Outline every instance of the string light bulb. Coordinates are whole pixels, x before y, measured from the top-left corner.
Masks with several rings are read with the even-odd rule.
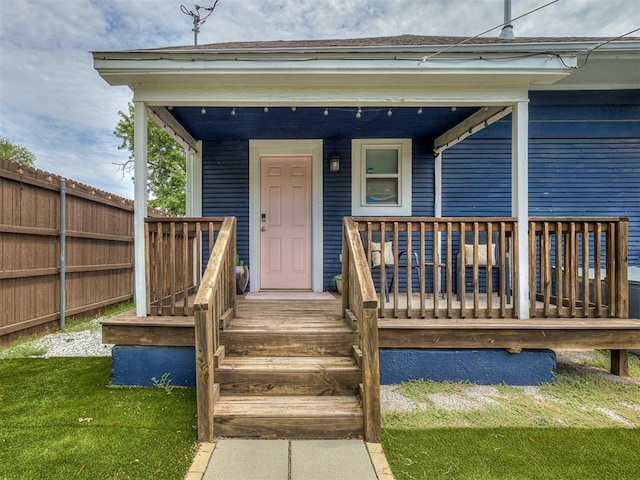
[[[454,106],[452,108],[451,106],[451,111],[454,112],[458,109],[456,108],[458,107]]]
[[[292,106],[291,109],[292,112],[296,112],[297,111],[297,107],[296,106]]]
[[[389,117],[393,115],[392,109],[390,107],[387,112],[387,116]]]
[[[417,111],[418,116],[419,115],[422,115],[423,113],[423,108],[421,107],[419,107]]]
[[[202,115],[206,115],[207,111],[205,107],[202,107],[200,112]]]
[[[329,114],[329,109],[327,108],[325,108],[323,114],[325,115],[323,116],[328,116]]]
[[[269,109],[266,105],[263,109],[264,113],[268,113],[269,111]]]
[[[362,111],[361,107],[358,107],[355,117],[359,119],[362,115]]]
[[[234,106],[231,111],[231,116],[235,116],[236,115],[236,111]]]

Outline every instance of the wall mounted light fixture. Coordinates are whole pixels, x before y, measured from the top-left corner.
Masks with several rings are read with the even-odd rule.
[[[333,153],[329,158],[330,168],[330,172],[338,172],[340,167],[340,157],[337,153]]]

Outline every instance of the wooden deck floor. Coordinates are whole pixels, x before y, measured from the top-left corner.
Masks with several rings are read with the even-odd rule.
[[[491,319],[473,318],[470,311],[469,318],[398,318],[391,316],[379,319],[380,346],[384,348],[538,348],[565,349],[640,349],[640,319],[578,318],[537,318],[525,320],[514,318],[495,318]],[[288,300],[247,300],[240,296],[236,299],[236,318],[229,325],[229,329],[255,329],[257,334],[261,331],[289,329],[342,328],[341,310],[342,304],[338,295],[335,300],[292,301]],[[132,310],[102,322],[103,342],[124,345],[194,346],[193,316],[150,316],[139,319]]]

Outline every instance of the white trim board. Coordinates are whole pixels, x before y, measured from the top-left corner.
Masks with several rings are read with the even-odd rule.
[[[312,286],[313,292],[323,292],[323,144],[322,140],[249,140],[249,263],[251,267],[251,292],[260,292],[260,156],[312,156],[312,209],[313,221],[312,225],[313,233],[312,239],[313,245],[312,267],[313,269]]]

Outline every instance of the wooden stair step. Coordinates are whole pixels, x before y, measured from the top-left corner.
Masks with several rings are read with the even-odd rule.
[[[306,329],[286,330],[246,329],[229,329],[220,332],[220,343],[225,345],[226,355],[250,355],[279,357],[288,356],[324,355],[329,356],[351,356],[351,346],[358,342],[357,335],[348,329],[344,331],[334,331]]]
[[[302,357],[279,357],[233,356],[224,358],[215,373],[215,378],[223,393],[255,395],[351,395],[356,393],[362,377],[361,370],[355,363],[352,357],[328,357],[324,356]]]
[[[215,432],[216,436],[267,438],[352,438],[363,433],[363,411],[359,397],[355,396],[239,396],[222,394],[217,401],[214,412]]]
[[[334,329],[348,331],[344,320],[340,318],[321,318],[315,317],[311,318],[297,317],[287,317],[279,316],[270,318],[266,317],[252,318],[236,317],[230,321],[226,329],[258,329],[281,330],[311,330]]]

